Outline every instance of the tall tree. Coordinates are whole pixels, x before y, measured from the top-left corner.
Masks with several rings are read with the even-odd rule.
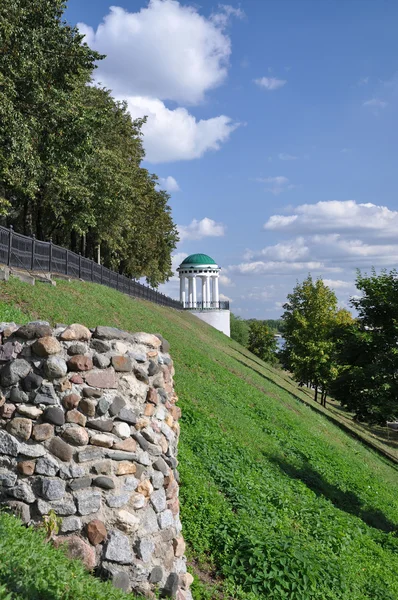
[[[387,420],[398,420],[398,271],[382,271],[379,275],[373,269],[370,275],[363,275],[358,271],[356,285],[363,295],[351,299],[351,303],[358,313],[358,319],[342,331],[338,341],[338,360],[341,366],[339,374],[332,386],[332,393],[344,406],[353,411],[359,420],[374,423],[385,424]]]
[[[266,362],[275,362],[276,358],[275,354],[277,346],[277,342],[273,334],[262,321],[252,321],[249,326],[248,349],[254,354]]]
[[[321,394],[321,402],[325,404],[328,384],[333,376],[331,359],[333,352],[334,343],[331,335],[335,322],[337,311],[337,299],[335,293],[325,285],[322,279],[313,280],[310,274],[304,282],[296,285],[292,293],[288,295],[282,318],[285,343],[281,356],[284,366],[290,370],[295,378],[301,385],[305,384],[314,388],[314,397],[317,402],[319,391]]]

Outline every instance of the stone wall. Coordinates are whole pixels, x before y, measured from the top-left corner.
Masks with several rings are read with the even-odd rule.
[[[104,578],[110,578],[117,587],[152,597],[157,589],[162,595],[187,600],[191,598],[189,588],[192,578],[186,571],[185,548],[179,516],[177,454],[180,412],[173,386],[174,367],[169,354],[169,344],[161,336],[144,333],[131,334],[114,328],[100,326],[92,331],[79,324],[51,328],[47,322],[35,322],[19,327],[14,324],[0,323],[0,501],[18,514],[26,524],[36,525],[45,520],[55,521],[54,512],[58,517],[59,530],[53,543],[66,542],[71,556],[81,558],[89,569]]]

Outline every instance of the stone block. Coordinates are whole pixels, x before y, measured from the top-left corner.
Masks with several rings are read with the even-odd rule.
[[[80,515],[86,515],[91,514],[96,512],[100,509],[101,505],[101,493],[91,490],[83,490],[75,492],[74,495],[75,501],[76,499],[77,510]]]
[[[104,555],[105,559],[114,562],[121,564],[132,564],[133,560],[133,555],[130,547],[129,538],[117,530],[110,531],[106,544]]]

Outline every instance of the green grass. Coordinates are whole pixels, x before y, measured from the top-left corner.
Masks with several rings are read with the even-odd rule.
[[[39,318],[63,323],[80,322],[89,326],[112,325],[134,331],[159,332],[169,340],[176,369],[175,382],[182,410],[180,450],[181,498],[182,520],[193,572],[198,576],[194,585],[194,600],[225,598],[248,600],[264,599],[285,600],[398,600],[398,523],[397,466],[360,443],[303,402],[308,396],[293,383],[285,373],[263,363],[239,345],[190,315],[127,297],[105,287],[82,283],[58,282],[56,288],[41,286],[30,287],[13,280],[0,286],[0,321],[4,319],[1,306],[21,310],[25,318]]]

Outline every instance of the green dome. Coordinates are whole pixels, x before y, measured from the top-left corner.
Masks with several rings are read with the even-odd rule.
[[[187,264],[216,265],[216,263],[212,258],[205,254],[199,254],[201,253],[197,254],[194,254],[187,257],[182,261],[181,265]]]

